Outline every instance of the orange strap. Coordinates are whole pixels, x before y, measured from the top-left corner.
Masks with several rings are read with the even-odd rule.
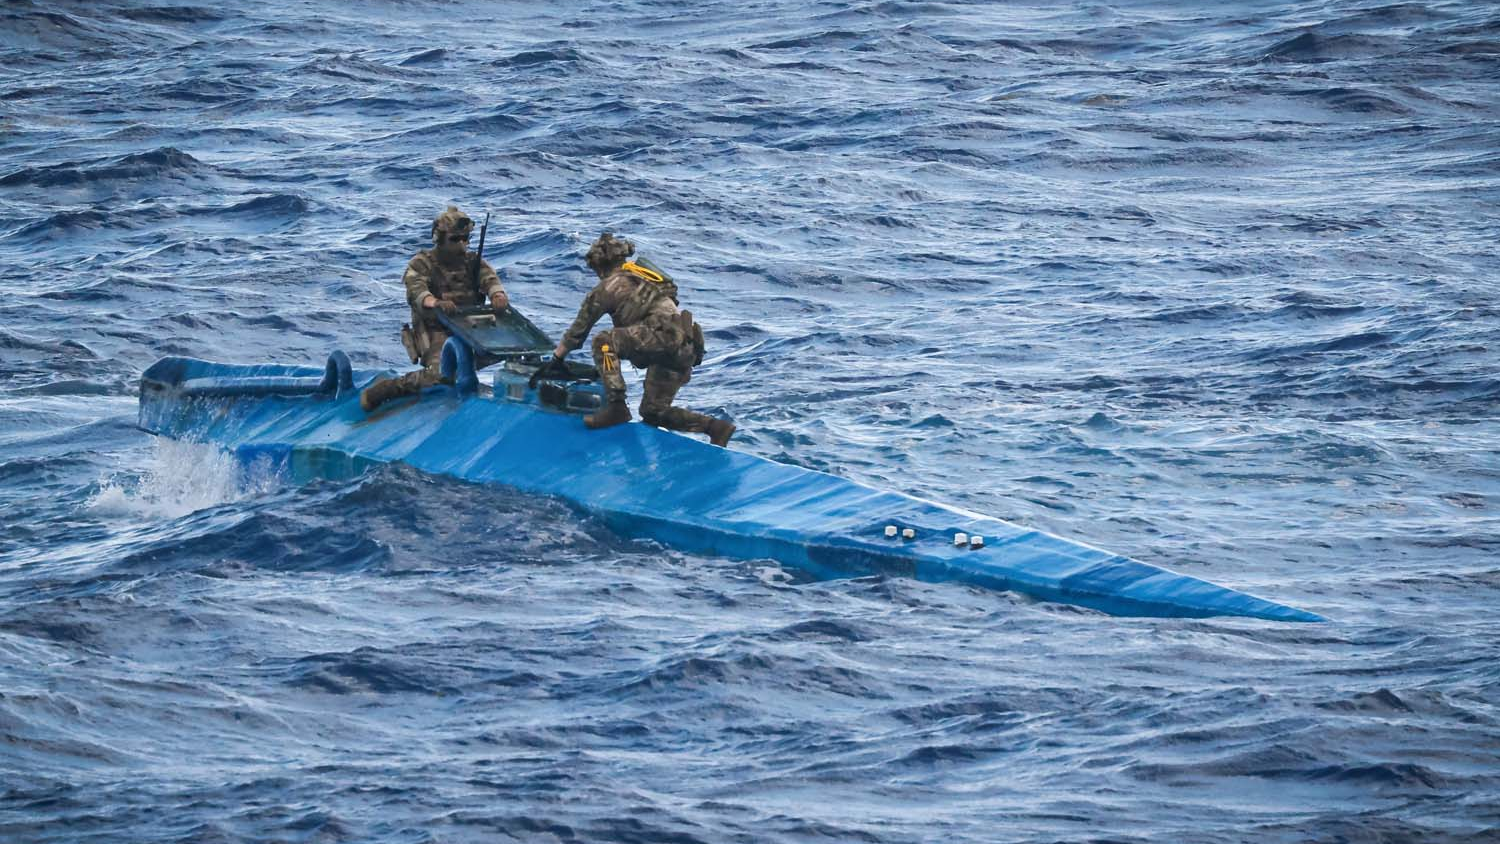
[[[622,265],[622,269],[648,281],[655,283],[661,283],[666,280],[662,275],[633,262],[627,262]]]

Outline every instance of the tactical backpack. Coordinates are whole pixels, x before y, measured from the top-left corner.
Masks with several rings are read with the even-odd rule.
[[[678,289],[673,278],[664,270],[642,255],[636,257],[622,265],[622,269],[636,276],[661,287],[662,292],[676,305],[680,305],[678,297]],[[691,317],[691,313],[683,310],[682,314],[686,316],[684,328],[686,338],[693,344],[694,354],[693,366],[701,364],[706,350],[704,336],[701,328]]]

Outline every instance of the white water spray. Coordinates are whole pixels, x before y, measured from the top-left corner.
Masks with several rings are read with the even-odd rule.
[[[137,479],[110,478],[103,481],[99,490],[88,502],[88,508],[100,514],[172,519],[200,510],[266,493],[278,486],[278,478],[268,461],[258,461],[247,466],[241,465],[232,454],[211,444],[185,442],[159,437],[154,440],[151,463]]]

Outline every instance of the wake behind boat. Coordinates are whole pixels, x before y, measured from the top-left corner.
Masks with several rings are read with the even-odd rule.
[[[637,422],[590,432],[579,415],[597,410],[603,395],[592,367],[548,367],[542,358],[546,337],[512,310],[506,318],[456,320],[441,357],[444,382],[368,415],[360,408],[358,389],[390,373],[352,372],[347,357],[335,351],[324,368],[230,364],[175,357],[160,360],[142,375],[139,427],[162,436],[218,444],[244,462],[265,460],[293,481],[353,476],[381,463],[403,463],[428,472],[562,498],[625,537],[651,539],[684,551],[745,559],[770,559],[823,578],[888,574],[933,582],[956,581],[1127,616],[1189,617],[1240,616],[1279,621],[1323,621],[1321,616],[991,517],[723,448]],[[481,388],[475,355],[500,360],[489,389]]]

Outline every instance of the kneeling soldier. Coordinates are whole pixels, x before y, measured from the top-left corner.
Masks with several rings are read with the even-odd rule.
[[[647,370],[639,409],[642,421],[655,426],[683,432],[707,433],[713,445],[725,446],[735,430],[733,423],[671,405],[679,389],[690,380],[692,368],[703,360],[702,333],[687,310],[679,312],[675,300],[675,286],[651,270],[626,261],[635,250],[632,242],[605,233],[589,248],[585,260],[601,281],[585,298],[572,325],[564,333],[553,353],[554,363],[560,363],[569,352],[580,347],[597,321],[607,313],[611,317],[613,329],[598,332],[593,339],[594,358],[606,391],[606,406],[583,420],[591,430],[629,422],[632,416],[625,403],[626,387],[620,368],[621,358]]]

